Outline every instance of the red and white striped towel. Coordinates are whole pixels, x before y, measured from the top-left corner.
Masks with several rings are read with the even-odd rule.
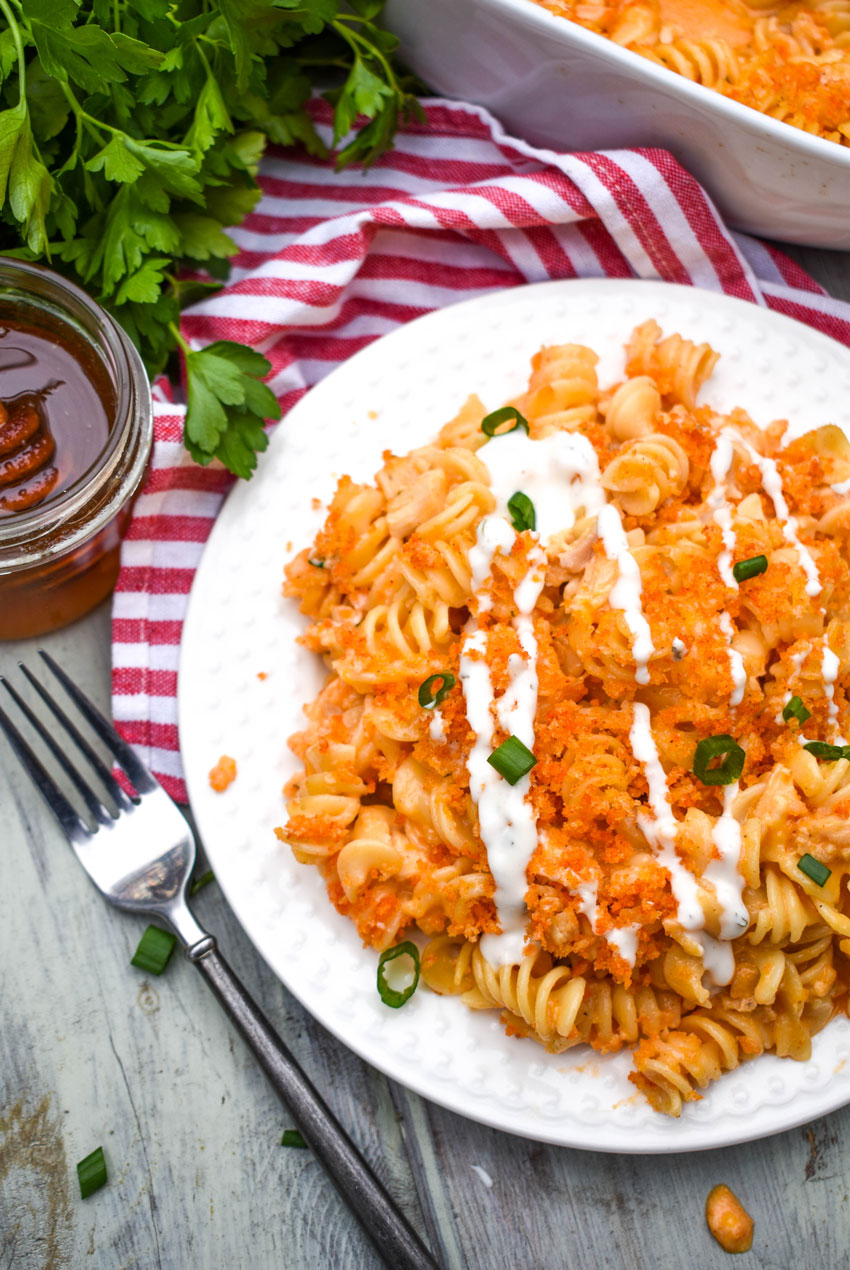
[[[398,325],[437,308],[496,289],[554,278],[610,276],[656,278],[727,293],[790,315],[850,346],[850,305],[833,300],[800,268],[772,247],[729,231],[700,185],[667,152],[653,149],[567,155],[539,149],[505,135],[497,121],[478,107],[433,99],[424,103],[428,122],[411,124],[400,133],[394,150],[368,171],[335,172],[332,164],[290,152],[269,154],[261,168],[262,201],[233,236],[240,248],[226,289],[183,314],[182,333],[197,346],[219,339],[236,339],[261,349],[273,364],[269,382],[286,412],[308,389],[346,358]],[[178,743],[176,698],[179,643],[189,593],[203,547],[232,479],[221,468],[198,468],[182,449],[183,407],[172,403],[168,385],[158,384],[152,471],[137,501],[125,543],[113,608],[113,712],[118,726],[175,799],[186,800]],[[330,111],[322,101],[313,104],[319,131],[330,141]]]

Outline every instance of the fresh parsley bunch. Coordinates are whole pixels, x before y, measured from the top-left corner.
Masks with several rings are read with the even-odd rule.
[[[218,457],[233,473],[248,478],[267,442],[262,421],[280,414],[274,396],[262,380],[270,368],[266,358],[247,347],[226,340],[192,353],[179,333],[180,308],[221,287],[235,245],[225,230],[242,221],[258,200],[257,169],[267,139],[285,145],[301,142],[313,154],[326,154],[305,106],[315,81],[337,84],[326,93],[334,105],[335,145],[347,134],[358,114],[370,120],[337,156],[337,164],[370,163],[390,145],[399,119],[418,108],[390,61],[397,40],[374,24],[385,0],[46,0],[0,0],[5,27],[0,34],[0,253],[47,262],[83,284],[125,326],[152,374],[162,370],[177,347],[184,353],[188,401],[185,441],[194,458],[203,465]]]

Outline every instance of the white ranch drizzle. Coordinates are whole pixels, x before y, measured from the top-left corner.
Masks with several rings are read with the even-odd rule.
[[[478,808],[480,831],[496,886],[496,908],[503,933],[483,936],[480,949],[493,966],[520,961],[525,943],[527,867],[537,843],[536,816],[526,797],[531,785],[527,775],[511,787],[487,761],[494,747],[494,706],[500,727],[533,750],[537,692],[537,645],[531,616],[544,584],[546,556],[536,543],[529,553],[529,568],[512,595],[518,613],[513,622],[524,655],[512,654],[508,661],[509,685],[500,700],[495,699],[486,658],[486,638],[472,617],[461,653],[460,674],[469,723],[476,738],[468,762],[471,795]],[[520,429],[491,441],[483,452],[497,504],[496,511],[482,519],[469,559],[479,612],[491,608],[491,597],[481,591],[490,576],[493,557],[500,550],[510,552],[518,535],[506,519],[509,499],[520,489],[535,505],[537,542],[561,530],[571,528],[579,511],[591,516],[605,504],[596,455],[589,441],[582,434],[556,433],[534,442]]]
[[[736,545],[736,537],[732,524],[732,510],[726,494],[726,479],[730,470],[734,455],[732,440],[725,432],[721,432],[711,456],[710,466],[715,485],[707,500],[707,504],[712,511],[714,520],[720,529],[724,548],[718,559],[718,569],[725,584],[732,589],[738,590],[738,584],[732,571],[732,560]]]
[[[719,987],[730,983],[735,969],[734,953],[730,942],[725,938],[717,939],[703,931],[695,942],[699,943],[705,972],[708,976],[710,983]],[[737,934],[741,933],[740,929]]]
[[[728,611],[724,610],[720,613],[719,622],[721,629],[727,640],[730,666],[734,686],[730,699],[730,704],[733,708],[740,704],[743,698],[747,681],[747,675],[742,656],[732,645],[735,629]]]
[[[734,576],[732,563],[737,541],[732,522],[732,507],[728,500],[726,480],[732,465],[734,450],[731,437],[721,431],[711,457],[710,466],[715,485],[707,500],[708,505],[721,532],[724,549],[718,558],[717,564],[722,580],[731,589],[738,590],[738,583]],[[735,633],[730,614],[725,609],[720,616],[720,625],[727,640],[730,665],[734,687],[730,702],[731,707],[737,706],[743,699],[747,678],[742,657],[731,645]]]
[[[827,698],[829,718],[834,732],[837,725],[838,715],[838,707],[834,697],[834,685],[837,679],[840,667],[840,660],[836,653],[829,647],[827,634],[824,634],[821,668],[824,694]],[[846,744],[845,738],[841,735],[834,735],[831,742],[842,746]]]
[[[704,915],[699,899],[697,878],[680,862],[674,846],[677,833],[677,824],[668,799],[666,776],[660,761],[651,728],[649,707],[636,701],[630,733],[631,750],[642,765],[647,780],[652,817],[638,814],[638,825],[649,843],[657,852],[658,859],[670,874],[672,890],[678,906],[678,920],[684,929],[691,931],[700,930],[704,924]]]
[[[481,944],[483,954],[495,966],[521,961],[525,942],[526,913],[524,899],[527,886],[526,866],[537,844],[537,831],[533,808],[525,801],[531,779],[526,775],[511,787],[487,761],[493,750],[495,723],[491,712],[494,696],[486,654],[486,633],[476,630],[466,638],[460,660],[460,677],[466,704],[467,717],[476,739],[467,761],[471,796],[478,809],[480,833],[487,850],[489,866],[496,885],[496,905],[503,934],[483,937]]]
[[[638,824],[661,864],[669,872],[672,892],[677,903],[677,920],[684,930],[691,932],[701,949],[705,968],[715,984],[729,983],[734,971],[734,959],[730,945],[715,940],[704,931],[705,917],[700,901],[698,880],[679,859],[675,849],[677,826],[668,798],[666,778],[651,730],[649,708],[640,702],[634,704],[634,715],[629,737],[633,752],[644,768],[649,790],[649,800],[654,818],[638,815]]]
[[[811,598],[821,593],[822,588],[816,564],[808,549],[801,543],[797,534],[798,521],[791,515],[783,491],[782,483],[776,462],[772,459],[762,455],[748,442],[733,430],[728,434],[740,443],[748,453],[752,461],[759,469],[764,489],[773,503],[776,516],[781,522],[784,537],[797,551],[802,567],[807,579],[805,590]]]
[[[617,952],[622,959],[633,969],[637,952],[637,938],[640,927],[639,923],[622,927],[615,927],[603,932],[596,930],[599,912],[597,899],[599,886],[595,880],[588,880],[580,883],[572,892],[579,900],[578,910],[587,917],[594,934],[601,935]]]
[[[490,596],[481,589],[490,576],[492,560],[497,551],[501,549],[505,554],[509,554],[517,535],[512,526],[500,515],[491,514],[484,517],[478,527],[475,544],[470,550],[469,556],[472,578],[472,586],[477,598],[479,611],[488,611],[491,606]]]
[[[828,717],[834,729],[838,718],[838,707],[834,697],[834,686],[840,670],[840,659],[828,644],[828,635],[824,634],[822,638],[820,669],[823,693],[828,703]],[[810,645],[791,655],[792,677],[797,675],[812,649]],[[798,728],[797,735],[798,743],[803,747],[812,741]],[[786,722],[780,709],[775,720],[779,725]],[[796,694],[790,690],[783,705],[783,709]],[[834,743],[844,745],[846,742],[842,736],[834,737]]]
[[[592,516],[607,500],[599,480],[599,469],[595,449],[582,433],[557,432],[533,441],[524,430],[517,428],[512,432],[494,438],[477,453],[489,470],[492,490],[497,500],[497,514],[501,517],[509,516],[507,501],[518,491],[524,492],[535,506],[536,532],[543,542],[556,533],[572,527],[579,511]]]
[[[710,860],[702,878],[713,886],[720,911],[720,941],[703,932],[700,938],[705,969],[712,981],[717,984],[729,983],[734,972],[734,956],[728,941],[742,934],[749,921],[742,897],[744,881],[739,870],[741,843],[740,825],[732,814],[732,805],[740,788],[737,782],[724,789],[723,811],[713,826],[712,838],[719,857]],[[734,457],[733,435],[721,430],[709,462],[715,485],[707,501],[720,530],[724,549],[718,558],[718,569],[725,584],[731,589],[739,589],[732,567],[737,541],[732,521],[732,508],[727,496],[727,480]],[[726,639],[733,683],[730,706],[737,707],[743,700],[747,679],[743,658],[733,646],[735,630],[729,611],[723,610],[719,618],[720,627]]]
[[[613,928],[605,933],[605,937],[608,943],[614,947],[621,957],[630,967],[634,967],[637,954],[639,923],[626,926]]]
[[[531,615],[544,581],[545,555],[535,547],[528,572],[513,593],[518,612],[514,622],[524,655],[513,654],[508,661],[509,685],[500,701],[495,700],[486,659],[486,640],[472,617],[461,655],[460,677],[475,741],[468,762],[471,795],[478,806],[480,829],[496,885],[496,905],[503,934],[484,936],[481,951],[494,966],[520,959],[525,943],[527,866],[537,842],[536,818],[525,797],[531,785],[528,775],[510,787],[487,762],[493,747],[495,707],[501,728],[533,749],[537,691],[536,642]],[[508,499],[520,488],[535,504],[537,541],[574,525],[578,511],[597,516],[597,530],[607,557],[616,562],[618,577],[608,599],[612,607],[622,610],[631,635],[637,683],[649,683],[648,662],[655,650],[641,603],[642,586],[639,566],[629,547],[619,510],[605,499],[594,449],[582,434],[557,433],[535,442],[519,429],[488,444],[486,460],[498,509],[482,519],[469,560],[480,612],[491,607],[491,599],[480,592],[490,575],[494,554],[512,549],[517,534],[506,521]],[[705,927],[697,881],[675,853],[676,824],[667,796],[666,780],[652,735],[648,707],[637,702],[631,733],[632,748],[647,773],[653,817],[638,817],[642,830],[669,874],[681,925],[691,932]],[[631,965],[635,961],[638,927],[626,927],[606,933],[612,944]],[[741,700],[746,680],[742,658],[730,647],[734,629],[725,613],[734,685],[733,704]],[[733,831],[724,827],[717,829],[724,844]],[[731,442],[726,469],[731,465]],[[595,928],[595,892],[592,923]]]
[[[740,786],[736,782],[724,788],[722,814],[714,824],[712,838],[719,855],[710,861],[703,875],[704,880],[711,883],[721,910],[720,929],[720,940],[730,940],[741,935],[748,925],[749,917],[742,895],[744,880],[739,870],[741,846],[741,826],[732,813],[732,808]]]
[[[429,724],[429,730],[431,739],[436,742],[442,742],[446,739],[442,715],[438,707],[434,707],[431,712],[431,716]]]
[[[764,488],[773,503],[776,516],[781,521],[784,538],[795,547],[806,578],[806,592],[811,598],[821,593],[822,587],[816,563],[808,549],[800,542],[797,532],[798,521],[790,513],[776,462],[772,459],[762,455],[734,430],[723,430],[711,458],[712,473],[719,487],[720,479],[725,479],[732,461],[732,440],[739,442],[759,469]],[[821,674],[824,694],[828,701],[829,717],[834,726],[838,717],[838,709],[834,697],[834,685],[840,665],[838,657],[829,647],[824,635]],[[720,503],[713,501],[718,490],[714,490],[708,501],[710,506],[722,508],[714,511],[715,520],[721,527],[725,550],[718,561],[720,572],[728,584],[737,586],[729,568],[729,546],[720,516],[728,508],[723,485]],[[808,650],[791,656],[794,670],[798,672]],[[843,482],[836,492],[843,493],[850,491],[850,482]],[[729,704],[737,705],[744,695],[742,690],[736,701],[734,694]],[[798,737],[800,745],[808,744],[807,739],[800,733]],[[779,723],[783,722],[781,710],[775,719]],[[732,578],[731,584],[724,571],[724,566]],[[737,673],[733,664],[733,679]],[[730,656],[737,655],[730,648]]]
[[[834,699],[834,685],[838,676],[840,665],[839,657],[830,647],[828,643],[828,637],[825,633],[823,637],[821,668],[824,694],[828,701],[828,708],[829,718],[834,726],[838,717],[838,706]]]
[[[508,660],[509,683],[502,697],[495,701],[486,654],[486,633],[477,630],[466,638],[460,660],[460,677],[466,703],[467,718],[476,738],[467,763],[470,779],[470,793],[478,808],[480,833],[487,851],[488,863],[496,885],[495,900],[502,933],[484,935],[480,943],[483,954],[493,967],[521,961],[525,944],[527,867],[538,841],[536,815],[526,796],[531,788],[529,774],[511,786],[487,761],[492,753],[495,727],[491,707],[495,704],[500,727],[532,750],[537,699],[537,646],[531,615],[543,584],[542,552],[540,556],[513,595],[519,611],[513,623],[525,656],[513,653]],[[470,652],[479,653],[482,657],[469,657]]]
[[[797,676],[810,651],[810,646],[808,645],[801,650],[793,654],[790,659],[792,667],[792,675],[788,678],[793,678]],[[775,717],[776,724],[784,724],[785,722],[781,709]],[[782,710],[793,697],[795,693],[789,690],[786,700],[783,704]]]
[[[598,532],[607,557],[617,563],[618,579],[608,597],[612,607],[623,611],[626,624],[632,636],[632,651],[636,664],[636,681],[641,685],[649,684],[648,662],[655,650],[651,636],[650,628],[641,606],[642,583],[639,566],[629,547],[619,511],[613,504],[607,504],[599,510],[597,520]]]

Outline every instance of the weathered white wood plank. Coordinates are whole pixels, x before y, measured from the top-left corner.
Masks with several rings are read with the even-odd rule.
[[[727,1182],[738,1194],[756,1220],[754,1249],[740,1264],[771,1270],[845,1270],[850,1264],[850,1216],[847,1179],[850,1162],[850,1109],[769,1140],[719,1151],[660,1157],[617,1156],[549,1147],[516,1139],[464,1120],[432,1105],[424,1105],[435,1159],[426,1166],[432,1201],[442,1225],[456,1231],[461,1249],[454,1264],[474,1270],[620,1270],[624,1267],[694,1270],[723,1270],[730,1262],[708,1233],[703,1214],[706,1195],[715,1182]],[[493,1181],[489,1189],[471,1166],[482,1168]]]

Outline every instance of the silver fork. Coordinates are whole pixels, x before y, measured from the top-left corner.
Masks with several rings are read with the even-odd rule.
[[[432,1257],[219,951],[214,938],[199,925],[187,904],[186,888],[196,857],[196,842],[183,815],[130,747],[46,652],[39,653],[137,792],[137,801],[130,797],[50,692],[22,662],[21,670],[71,741],[77,746],[117,806],[117,818],[113,816],[65,749],[4,676],[0,677],[8,692],[78,791],[95,826],[90,828],[1,707],[0,724],[11,746],[56,817],[93,883],[110,903],[123,910],[154,915],[171,926],[258,1061],[308,1143],[392,1270],[439,1270]]]

